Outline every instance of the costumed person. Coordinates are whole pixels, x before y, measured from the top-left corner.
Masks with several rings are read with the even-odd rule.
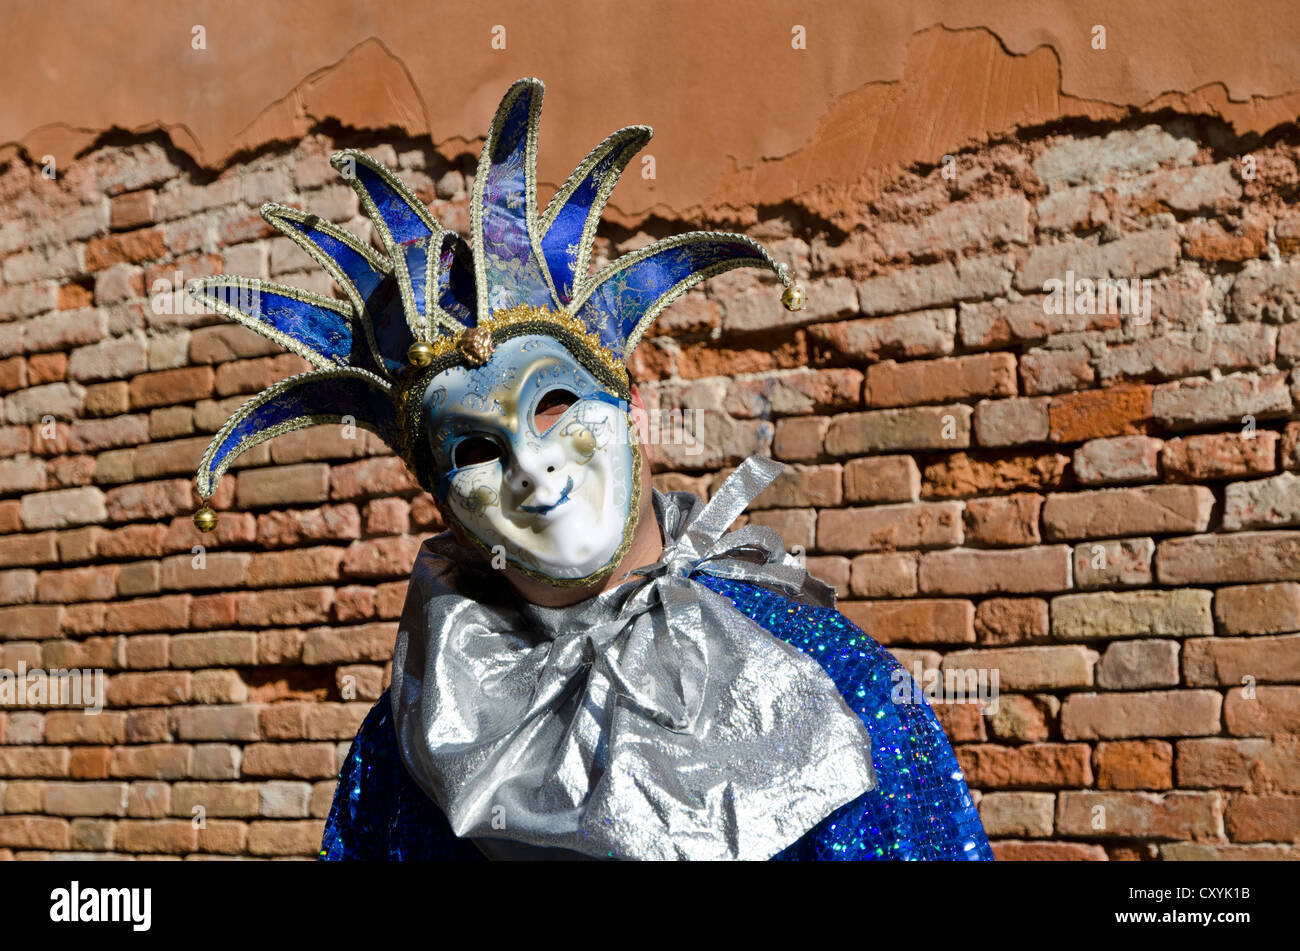
[[[241,408],[216,435],[199,468],[197,527],[211,531],[217,519],[206,500],[238,454],[282,432],[351,419],[386,440],[435,499],[449,530],[426,541],[418,554],[398,632],[390,687],[367,716],[345,761],[322,844],[325,859],[615,858],[628,859],[989,859],[990,847],[950,745],[925,700],[896,704],[890,695],[904,671],[880,645],[835,610],[834,590],[808,575],[773,530],[752,525],[727,530],[784,465],[752,456],[706,502],[691,493],[655,491],[626,362],[656,315],[694,284],[735,267],[757,267],[777,274],[787,308],[800,309],[804,293],[761,245],[737,233],[691,232],[659,241],[589,273],[596,226],[619,174],[652,134],[646,126],[622,128],[591,151],[539,216],[534,168],[543,84],[525,78],[509,88],[487,134],[473,187],[469,242],[441,228],[403,182],[362,152],[340,151],[332,161],[357,191],[385,253],[308,213],[270,204],[262,215],[322,265],[343,291],[342,301],[259,280],[223,277],[199,281],[191,290],[216,310],[307,358],[316,368],[266,389]]]

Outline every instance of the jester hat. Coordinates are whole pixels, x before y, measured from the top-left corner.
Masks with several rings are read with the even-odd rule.
[[[191,282],[188,292],[218,313],[260,333],[308,361],[314,369],[269,386],[238,409],[215,436],[200,462],[195,485],[203,504],[193,519],[201,532],[215,529],[217,516],[208,504],[224,472],[241,454],[274,436],[314,425],[349,422],[374,433],[402,457],[424,489],[434,491],[435,477],[422,429],[421,397],[431,377],[453,365],[483,366],[498,342],[523,333],[552,335],[616,395],[626,398],[630,391],[626,363],[646,330],[666,306],[699,282],[739,266],[772,270],[786,287],[781,299],[789,310],[802,309],[804,294],[762,245],[741,234],[699,231],[675,235],[623,256],[592,274],[589,267],[597,224],[620,174],[653,133],[648,126],[629,126],[608,136],[581,162],[539,216],[536,197],[536,153],[543,84],[533,77],[514,82],[502,99],[483,146],[473,187],[469,242],[435,222],[427,207],[386,167],[361,151],[343,150],[330,161],[356,191],[384,251],[377,252],[349,232],[306,212],[271,202],[262,206],[261,215],[323,267],[342,291],[342,300],[255,278],[220,276]]]

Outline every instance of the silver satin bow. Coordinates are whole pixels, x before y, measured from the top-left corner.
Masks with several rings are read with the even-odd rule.
[[[730,476],[707,505],[689,492],[653,493],[666,544],[661,560],[628,573],[636,579],[568,608],[546,608],[521,601],[498,572],[474,562],[446,534],[428,541],[417,560],[395,652],[392,697],[400,748],[409,772],[443,809],[457,835],[473,837],[491,855],[502,840],[605,858],[767,858],[791,843],[831,811],[875,786],[868,735],[821,667],[738,612],[730,601],[688,577],[696,571],[760,584],[806,602],[833,607],[834,590],[807,575],[771,529],[751,525],[727,534],[726,528],[785,466],[753,456]]]

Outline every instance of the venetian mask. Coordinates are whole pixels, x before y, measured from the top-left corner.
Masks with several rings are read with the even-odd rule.
[[[640,452],[626,401],[613,395],[556,339],[539,333],[505,339],[482,367],[453,366],[437,374],[424,388],[422,433],[428,439],[437,496],[445,509],[488,555],[548,583],[565,585],[590,584],[611,572],[626,550],[637,520],[640,484]]]
[[[804,293],[763,246],[746,235],[699,230],[665,237],[592,270],[592,252],[602,211],[621,172],[652,135],[648,126],[629,126],[607,137],[579,165],[543,209],[537,207],[536,155],[543,85],[526,77],[506,91],[485,138],[469,206],[469,232],[465,239],[440,225],[416,194],[377,159],[354,150],[339,151],[330,161],[356,193],[383,251],[311,212],[269,202],[261,209],[266,221],[321,265],[343,294],[339,298],[256,278],[218,276],[192,283],[188,291],[215,311],[266,336],[311,363],[312,369],[268,387],[242,405],[216,435],[199,463],[195,488],[204,503],[193,519],[200,532],[216,530],[217,514],[209,503],[222,476],[241,454],[278,435],[317,424],[366,428],[401,455],[423,488],[438,493],[450,517],[488,555],[550,584],[579,587],[609,575],[629,546],[639,510],[641,454],[624,398],[630,390],[626,363],[662,310],[696,284],[736,267],[773,272],[785,287],[781,300],[790,311],[804,307]]]

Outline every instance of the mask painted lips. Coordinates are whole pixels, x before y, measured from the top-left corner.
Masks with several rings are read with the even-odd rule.
[[[571,475],[567,480],[564,488],[558,500],[550,505],[519,505],[521,511],[539,515],[546,515],[552,512],[559,506],[567,501],[573,488],[573,480]]]

